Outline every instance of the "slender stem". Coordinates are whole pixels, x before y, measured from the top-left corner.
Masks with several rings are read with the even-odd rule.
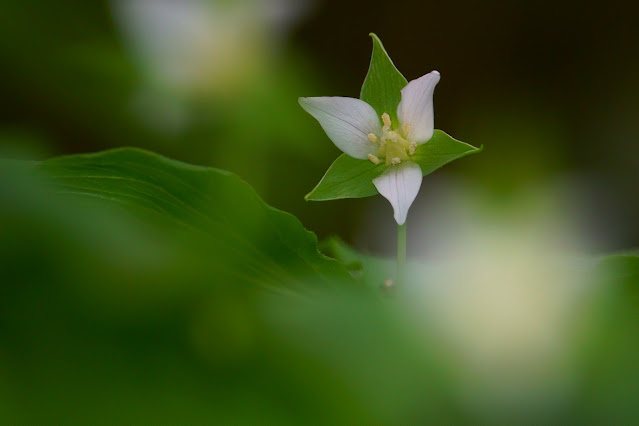
[[[405,270],[406,258],[406,239],[407,241],[406,222],[402,225],[398,225],[397,253],[397,272],[396,285],[403,285],[404,283]]]

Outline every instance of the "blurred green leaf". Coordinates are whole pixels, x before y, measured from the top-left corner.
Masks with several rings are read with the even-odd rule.
[[[371,196],[379,193],[371,181],[381,174],[387,167],[383,164],[375,165],[369,161],[355,159],[343,153],[329,168],[320,182],[305,198],[306,200],[321,201],[345,198],[359,198]],[[446,164],[467,155],[481,152],[483,147],[477,148],[453,138],[441,130],[435,130],[433,137],[426,143],[418,147],[416,153],[411,159],[420,165],[423,176],[431,173]]]
[[[636,366],[639,355],[639,345],[636,338],[639,333],[639,255],[628,253],[605,256],[595,267],[593,275],[601,287],[596,294],[596,311],[588,332],[589,345],[583,355],[587,362],[582,381],[581,410],[579,414],[583,420],[597,423],[620,424],[636,424],[638,412],[636,402],[639,391],[639,370]]]
[[[598,271],[603,280],[610,285],[620,285],[623,292],[624,296],[631,296],[639,302],[639,255],[631,251],[626,253],[611,255],[602,259],[598,266]]]
[[[395,260],[390,258],[383,258],[361,253],[355,250],[343,241],[337,237],[332,237],[322,242],[321,247],[325,252],[339,261],[347,267],[355,278],[363,283],[367,286],[374,288],[378,288],[386,278],[395,276],[397,266]],[[408,269],[414,269],[415,265],[409,264]]]
[[[313,233],[306,230],[294,216],[268,206],[247,183],[231,173],[215,169],[195,166],[171,160],[156,154],[137,149],[125,148],[93,154],[66,156],[45,161],[36,166],[37,170],[53,182],[57,193],[122,207],[145,219],[159,220],[171,230],[197,235],[204,240],[203,246],[216,279],[238,280],[273,289],[296,289],[308,281],[332,285],[337,282],[350,281],[347,271],[335,261],[321,254],[317,249],[317,238]]]
[[[373,50],[369,70],[362,87],[361,91],[360,98],[372,106],[380,116],[384,113],[388,113],[392,121],[397,122],[396,110],[401,100],[401,89],[407,85],[407,81],[402,74],[398,71],[385,49],[380,39],[373,33],[370,34],[373,40]]]
[[[422,343],[425,334],[411,335],[391,305],[381,304],[373,292],[316,290],[311,297],[299,297],[291,291],[266,292],[255,286],[224,286],[226,280],[262,283],[268,272],[258,275],[250,263],[254,252],[227,241],[209,217],[229,209],[228,227],[247,225],[237,233],[251,237],[250,244],[265,253],[275,225],[291,217],[267,207],[243,181],[229,173],[183,164],[141,151],[130,149],[48,160],[43,163],[0,162],[0,270],[4,281],[0,289],[0,327],[3,337],[0,365],[12,374],[0,376],[0,424],[180,423],[264,424],[305,424],[309,418],[321,424],[404,424],[445,414],[447,396],[440,391],[442,370]],[[341,283],[345,269],[332,262],[338,272],[330,273],[324,261],[317,261],[317,274],[295,273],[296,261],[284,253],[277,261],[298,284],[314,284],[323,275]],[[250,207],[247,216],[257,217],[259,226],[241,220],[239,207]],[[298,225],[291,225],[301,241],[309,234]],[[223,247],[232,250],[227,256],[220,252]]]

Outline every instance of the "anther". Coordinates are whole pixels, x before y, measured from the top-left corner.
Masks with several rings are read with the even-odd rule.
[[[404,134],[404,136],[408,136],[408,135],[410,128],[409,124],[408,123],[404,123],[402,127],[402,130]]]
[[[389,130],[392,124],[390,117],[387,113],[383,113],[382,115],[382,119],[384,124],[384,127]]]
[[[370,133],[367,135],[369,140],[374,143],[377,143],[378,141],[378,139],[376,135],[372,133]]]
[[[368,154],[368,158],[372,163],[376,165],[380,164],[380,162],[379,158],[371,154]]]
[[[397,165],[401,163],[401,159],[398,157],[395,157],[391,158],[391,164],[393,165]]]
[[[409,154],[412,155],[415,153],[416,149],[417,146],[415,142],[412,142],[409,146]]]

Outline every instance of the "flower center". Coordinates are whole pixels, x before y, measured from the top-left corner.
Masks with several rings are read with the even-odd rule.
[[[409,129],[408,125],[404,125],[401,132],[395,130],[391,130],[392,123],[389,114],[383,113],[382,118],[384,125],[382,129],[382,135],[379,137],[372,133],[368,135],[369,140],[379,146],[376,156],[369,154],[368,159],[375,164],[380,164],[383,160],[386,165],[398,165],[402,161],[407,160],[415,153],[416,143],[407,141],[407,136]]]

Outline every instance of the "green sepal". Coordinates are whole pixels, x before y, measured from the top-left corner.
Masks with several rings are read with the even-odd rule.
[[[482,145],[478,148],[464,142],[455,139],[446,133],[440,130],[435,130],[432,138],[426,143],[417,147],[415,154],[411,156],[411,160],[418,164],[422,171],[422,175],[425,176],[433,172],[444,165],[468,155],[478,153],[484,150]]]
[[[391,119],[394,123],[398,123],[396,112],[401,99],[401,90],[407,85],[407,81],[403,75],[397,70],[379,38],[373,33],[369,33],[373,40],[373,49],[369,69],[361,90],[360,99],[366,102],[374,108],[380,117],[384,113],[388,113]]]
[[[346,198],[361,198],[371,196],[377,194],[378,192],[372,181],[377,177],[382,174],[387,167],[383,164],[376,165],[367,160],[362,160],[353,158],[345,154],[341,154],[333,163],[329,168],[322,179],[312,191],[304,197],[308,201],[323,201]]]

